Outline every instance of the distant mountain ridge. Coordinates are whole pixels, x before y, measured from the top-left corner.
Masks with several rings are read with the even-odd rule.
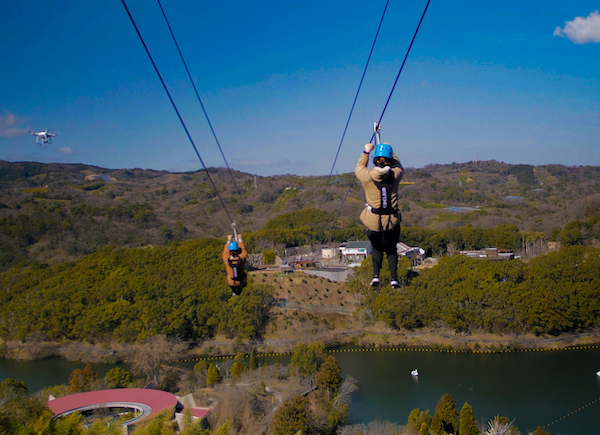
[[[362,228],[358,216],[364,205],[364,194],[360,185],[350,173],[332,176],[325,193],[326,176],[305,177],[286,175],[264,177],[220,168],[209,168],[209,174],[218,191],[218,196],[204,171],[181,173],[138,169],[107,169],[91,165],[0,161],[0,258],[5,265],[34,259],[43,262],[54,262],[78,258],[107,246],[131,247],[162,244],[178,240],[224,236],[231,233],[229,214],[242,232],[254,232],[263,229],[270,220],[280,215],[318,207],[333,218],[339,213],[335,226],[341,228]],[[468,225],[478,228],[492,228],[505,223],[515,224],[521,231],[539,231],[551,236],[573,220],[586,220],[600,211],[600,168],[589,166],[570,167],[559,165],[512,165],[494,161],[473,162],[429,165],[418,169],[406,168],[403,181],[416,183],[402,186],[400,205],[403,215],[403,226],[440,229]],[[453,211],[447,207],[465,207],[465,212]]]

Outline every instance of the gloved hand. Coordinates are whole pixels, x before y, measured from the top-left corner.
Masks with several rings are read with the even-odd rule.
[[[372,143],[369,143],[365,145],[365,151],[366,153],[370,153],[374,148],[374,147]]]
[[[372,170],[381,175],[384,175],[390,171],[390,166],[386,166],[382,168],[375,166]]]
[[[238,242],[243,242],[242,235],[240,234],[238,234],[237,238]]]
[[[232,240],[233,235],[232,237],[232,235],[228,235],[227,238],[228,242],[231,242]]]

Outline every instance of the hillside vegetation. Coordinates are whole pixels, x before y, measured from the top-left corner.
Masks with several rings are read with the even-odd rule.
[[[203,239],[151,249],[104,249],[74,262],[68,262],[52,267],[37,263],[22,269],[15,268],[1,275],[0,334],[5,339],[32,339],[105,341],[112,340],[120,342],[143,341],[146,337],[158,334],[167,334],[185,340],[199,340],[212,338],[218,331],[231,337],[253,338],[261,335],[267,322],[272,290],[262,285],[248,285],[242,297],[231,298],[231,291],[226,282],[221,257],[222,243],[213,239]]]
[[[135,169],[114,170],[79,164],[10,163],[1,161],[0,169],[0,268],[32,261],[53,264],[78,258],[109,246],[134,247],[163,245],[170,242],[212,237],[223,237],[231,232],[228,218],[219,200],[220,196],[242,233],[256,233],[253,251],[259,252],[266,246],[276,247],[323,242],[333,223],[332,242],[364,238],[358,215],[364,204],[364,193],[350,173],[332,177],[325,193],[326,177],[301,177],[289,175],[263,177],[222,169],[209,169],[219,194],[212,187],[205,172],[181,173]],[[491,161],[433,165],[418,169],[407,168],[404,180],[415,184],[401,186],[401,204],[406,240],[413,244],[429,243],[428,252],[436,254],[446,252],[447,234],[440,231],[470,228],[472,232],[508,225],[522,233],[542,235],[547,240],[561,240],[561,230],[570,229],[564,235],[568,243],[589,243],[600,234],[600,227],[590,219],[597,218],[600,207],[600,168],[582,167],[512,165]],[[462,211],[449,211],[450,206],[467,208]],[[309,213],[306,209],[319,209]]]
[[[0,336],[3,340],[116,342],[129,343],[162,334],[192,342],[220,337],[255,339],[289,336],[287,329],[313,334],[346,329],[352,322],[340,318],[352,313],[363,325],[378,319],[394,329],[449,328],[460,333],[473,332],[554,334],[587,330],[599,326],[599,273],[600,205],[596,168],[510,166],[493,161],[437,166],[407,171],[406,179],[416,181],[401,190],[404,215],[403,242],[426,249],[429,255],[455,254],[457,250],[494,246],[521,251],[523,260],[490,263],[451,255],[442,258],[438,266],[416,274],[405,259],[399,263],[403,287],[395,291],[385,284],[379,292],[367,291],[371,265],[367,259],[347,285],[329,283],[321,279],[252,274],[241,297],[231,297],[220,255],[230,225],[203,173],[171,174],[166,172],[133,170],[112,171],[83,165],[52,165],[0,162],[0,200]],[[352,177],[348,174],[336,178],[325,195],[328,199],[319,211],[325,178],[282,176],[255,179],[249,174],[234,173],[244,201],[231,185],[228,172],[216,168],[210,172],[227,207],[238,212],[238,224],[252,253],[268,247],[280,252],[286,247],[322,243],[329,234],[333,242],[365,238],[357,217],[363,205],[362,188],[353,187],[330,235],[329,230]],[[560,251],[545,255],[548,240],[556,240],[564,246]],[[282,308],[287,303],[312,313],[299,315]],[[465,212],[450,212],[445,206],[472,207]]]
[[[443,257],[436,267],[421,271],[418,275],[404,272],[404,285],[399,291],[385,285],[380,292],[370,291],[368,285],[373,272],[368,260],[355,273],[348,285],[349,290],[364,294],[362,309],[370,310],[380,320],[395,328],[412,330],[427,327],[449,328],[458,333],[481,331],[497,334],[516,334],[533,333],[537,335],[588,330],[600,327],[600,249],[574,246],[527,261],[483,261],[462,256]]]
[[[0,335],[3,340],[58,340],[135,342],[161,333],[188,341],[206,340],[221,334],[231,338],[260,338],[292,324],[285,310],[274,310],[276,300],[286,296],[282,281],[266,281],[266,275],[253,275],[241,296],[233,298],[225,281],[220,257],[221,242],[213,239],[179,242],[153,249],[105,249],[78,260],[51,267],[39,263],[0,274]],[[292,300],[292,309],[296,300],[310,311],[332,303],[350,305],[356,315],[365,318],[374,317],[394,328],[411,330],[427,327],[451,328],[457,332],[484,331],[492,333],[537,334],[581,331],[600,326],[600,248],[574,246],[524,262],[520,260],[488,262],[462,257],[443,257],[438,266],[414,275],[406,258],[400,264],[401,289],[395,290],[385,283],[389,280],[389,271],[382,271],[382,290],[374,293],[368,285],[372,272],[369,258],[359,267],[345,289],[311,278],[312,289]],[[298,321],[315,323],[311,333],[341,327],[313,315],[301,315]],[[346,292],[362,295],[350,304]]]

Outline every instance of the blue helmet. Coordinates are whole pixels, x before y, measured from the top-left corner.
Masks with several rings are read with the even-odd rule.
[[[387,159],[389,159],[393,158],[393,148],[388,144],[383,143],[385,144],[380,144],[376,145],[374,154],[374,158],[377,157],[383,157]]]
[[[228,250],[231,251],[237,251],[239,247],[237,242],[230,242],[228,246]]]

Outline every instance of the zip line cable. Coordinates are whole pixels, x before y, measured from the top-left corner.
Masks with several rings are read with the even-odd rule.
[[[323,204],[325,199],[325,195],[331,179],[332,174],[344,140],[357,100],[359,94],[362,86],[373,51],[387,10],[389,4],[389,0],[387,0],[379,24],[365,67],[351,108],[336,154],[333,163],[330,173],[327,179],[325,187],[321,201],[318,208],[320,210]]]
[[[407,59],[412,47],[429,6],[431,0],[428,0],[425,7],[408,48],[403,61],[400,68],[395,80],[380,117],[378,123],[379,126],[383,117],[390,101],[400,76],[402,72]],[[340,213],[344,205],[348,195],[353,185],[356,178],[356,174],[355,174],[345,195],[343,199],[339,209],[329,231],[323,240],[324,243],[328,239],[330,235],[336,220]],[[374,132],[369,142],[372,142],[374,137],[376,136]]]
[[[425,7],[422,15],[406,53],[395,81],[390,93],[383,110],[378,122],[380,124],[389,103],[403,69],[416,37],[421,25],[426,13],[431,0],[428,0]]]
[[[157,0],[159,6],[166,24],[168,28],[178,52],[190,81],[192,85],[199,103],[218,147],[228,170],[230,176],[244,208],[247,208],[240,190],[235,180],[231,169],[225,156],[209,117],[190,72],[179,45],[173,31],[162,5],[160,0]],[[255,230],[251,218],[250,222],[253,230]]]
[[[233,223],[233,221],[207,169],[187,128],[173,99],[156,65],[144,40],[128,8],[126,4],[125,0],[121,0],[124,7],[135,29],[154,68],[171,103],[189,140],[193,146],[194,150],[202,165],[212,186],[213,187],[230,222]]]

